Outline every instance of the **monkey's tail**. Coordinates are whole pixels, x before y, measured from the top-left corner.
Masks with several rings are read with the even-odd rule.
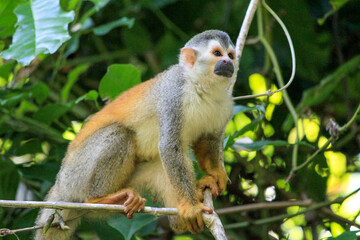
[[[45,234],[42,229],[36,230],[34,240],[68,240],[75,231],[81,220],[82,212],[78,210],[72,210],[66,209],[58,211],[62,217],[65,223],[69,228],[68,230],[62,230],[57,227],[50,227]],[[42,209],[39,213],[36,222],[36,226],[44,226],[48,220],[51,215],[56,211],[52,209]],[[59,201],[59,200],[63,201],[65,200],[57,197],[53,187],[46,198],[47,201]],[[58,223],[59,218],[56,213],[53,223]]]

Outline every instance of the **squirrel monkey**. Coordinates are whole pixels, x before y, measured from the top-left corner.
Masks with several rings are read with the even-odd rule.
[[[64,201],[113,204],[123,204],[127,207],[125,213],[129,219],[133,214],[143,209],[145,201],[139,194],[149,193],[167,207],[178,207],[179,215],[169,217],[171,226],[175,231],[190,231],[195,234],[205,229],[202,217],[203,210],[212,214],[212,210],[202,203],[202,190],[209,186],[214,197],[224,191],[228,180],[222,156],[224,129],[232,114],[233,104],[228,88],[234,71],[235,48],[227,33],[216,30],[209,30],[194,36],[181,50],[178,64],[172,66],[152,79],[142,83],[123,93],[97,113],[86,123],[69,146],[55,183],[46,197],[46,201]],[[80,221],[80,210],[62,210],[61,215],[71,230],[63,231],[52,226],[45,235],[38,230],[34,239],[59,240],[69,239]],[[196,183],[192,160],[187,155],[192,147],[200,167],[208,174]],[[42,209],[37,219],[37,225],[43,225],[54,211],[50,209]],[[99,218],[99,213],[94,212],[89,215]]]

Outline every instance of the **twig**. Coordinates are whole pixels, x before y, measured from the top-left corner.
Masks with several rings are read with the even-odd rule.
[[[332,135],[324,145],[316,151],[309,157],[307,158],[305,162],[300,165],[295,167],[291,170],[286,182],[289,182],[293,176],[295,172],[296,172],[305,167],[314,160],[317,155],[321,152],[325,150],[330,144],[334,139],[335,141],[335,135]],[[339,128],[338,129],[338,133],[340,134],[346,131],[355,121],[357,117],[360,113],[360,103],[357,108],[357,109],[352,117],[346,124]]]
[[[122,205],[110,204],[94,204],[84,203],[62,202],[53,202],[31,201],[22,201],[4,200],[0,200],[0,207],[6,207],[29,208],[39,208],[62,209],[75,209],[90,210],[94,211],[103,210],[119,212],[124,212],[126,208]],[[213,235],[216,240],[227,240],[224,229],[218,216],[215,212],[212,214],[208,214],[204,213],[203,216],[205,224]],[[167,208],[145,207],[141,213],[147,213],[152,214],[156,216],[165,215],[177,215],[179,211],[175,208]],[[31,227],[13,230],[7,229],[0,229],[0,237],[12,234],[16,234],[17,232],[30,231],[40,229],[45,227],[43,226],[35,226]],[[206,189],[204,193],[204,204],[214,209],[212,199],[212,195],[210,190]],[[50,226],[59,226],[59,223],[54,223]]]
[[[327,208],[321,208],[319,211],[324,214],[331,218],[332,218],[337,221],[342,222],[344,222],[352,226],[354,226],[360,229],[360,224],[359,224],[355,222],[345,218],[341,216],[336,214],[329,209]]]
[[[231,80],[231,84],[229,88],[229,94],[232,94],[233,88],[235,84],[237,76],[237,73],[239,69],[240,60],[241,58],[246,39],[252,20],[258,4],[259,0],[251,0],[248,7],[245,17],[238,36],[236,43],[236,49],[235,70],[233,76]]]
[[[265,1],[262,1],[262,4],[266,9],[275,19],[279,24],[283,30],[285,34],[289,44],[291,54],[292,62],[292,72],[289,80],[286,85],[277,90],[273,91],[270,89],[264,93],[262,94],[253,95],[249,95],[234,97],[233,100],[245,99],[254,98],[262,96],[269,96],[269,97],[276,93],[284,90],[290,86],[294,79],[295,74],[296,70],[296,62],[295,53],[292,41],[289,33],[285,25],[282,21],[272,9],[267,5]],[[261,42],[261,38],[265,38],[263,36],[259,36]]]
[[[334,200],[317,203],[312,205],[308,208],[306,209],[293,214],[284,214],[267,218],[263,219],[261,219],[250,222],[249,221],[231,224],[225,226],[225,229],[229,229],[246,227],[250,225],[262,225],[273,222],[282,221],[285,219],[288,219],[298,215],[317,210],[318,209],[328,206],[335,203],[341,203],[348,198],[356,193],[360,191],[360,187],[354,191],[344,197],[341,197]]]
[[[53,202],[31,201],[22,201],[4,200],[0,200],[0,206],[3,207],[31,208],[39,208],[62,209],[71,209],[94,210],[103,210],[119,212],[124,212],[126,207],[122,205],[110,204],[94,204],[86,203],[64,202]],[[157,216],[164,215],[177,215],[177,208],[163,208],[149,207],[145,207],[141,213],[148,213],[153,214]]]
[[[229,208],[220,209],[216,211],[218,215],[233,213],[238,212],[257,211],[263,209],[277,209],[284,208],[292,206],[296,206],[307,207],[311,205],[313,201],[309,200],[305,200],[307,201],[288,201],[276,202],[258,203],[248,204],[240,206],[228,207]]]

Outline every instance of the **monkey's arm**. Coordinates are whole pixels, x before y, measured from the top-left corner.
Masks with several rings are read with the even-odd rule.
[[[191,159],[187,156],[188,152],[187,146],[183,142],[182,129],[183,131],[183,116],[181,106],[181,96],[179,96],[179,90],[175,87],[171,89],[178,92],[176,97],[164,98],[159,101],[159,118],[160,132],[159,151],[161,160],[168,177],[175,191],[176,195],[170,196],[177,200],[177,207],[179,211],[179,216],[182,221],[191,232],[196,233],[203,231],[204,227],[202,216],[202,211],[206,211],[212,214],[212,210],[199,201],[196,194],[196,188],[194,172]]]
[[[223,152],[223,132],[219,133],[213,134],[208,134],[201,137],[194,145],[194,152],[198,161],[200,168],[204,171],[208,173],[208,175],[199,180],[198,186],[202,192],[203,188],[210,187],[212,191],[214,197],[219,194],[224,192],[227,182],[228,178],[224,167]]]

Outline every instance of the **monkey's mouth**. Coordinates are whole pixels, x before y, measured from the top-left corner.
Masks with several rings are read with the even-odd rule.
[[[232,70],[214,70],[214,73],[217,75],[229,78],[232,76],[234,71]]]

